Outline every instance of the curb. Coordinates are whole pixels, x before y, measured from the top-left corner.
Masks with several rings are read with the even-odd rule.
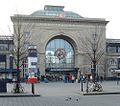
[[[39,94],[12,94],[6,93],[2,93],[1,92],[0,97],[41,97],[41,95]]]
[[[92,95],[107,95],[116,94],[120,94],[120,92],[91,92],[89,93],[82,93],[82,95],[86,96],[89,95],[87,96]]]

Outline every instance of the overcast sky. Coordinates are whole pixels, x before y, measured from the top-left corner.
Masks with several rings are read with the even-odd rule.
[[[120,20],[120,5],[119,0],[1,0],[0,5],[0,35],[8,35],[10,34],[8,26],[11,28],[12,28],[12,23],[10,19],[10,15],[11,16],[17,13],[22,14],[28,15],[34,12],[35,11],[39,10],[43,10],[44,9],[44,5],[56,5],[65,6],[64,10],[67,11],[72,11],[79,14],[80,15],[84,17],[93,18],[104,18],[108,21],[111,21],[107,24],[106,31],[106,36],[107,38],[120,39],[120,26],[119,28]]]

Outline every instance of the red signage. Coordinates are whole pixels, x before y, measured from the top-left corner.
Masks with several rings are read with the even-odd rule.
[[[33,83],[38,83],[38,81],[37,77],[32,77],[28,78],[28,83],[35,84]]]

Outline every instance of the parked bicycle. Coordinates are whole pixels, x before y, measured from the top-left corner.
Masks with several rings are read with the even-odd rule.
[[[19,89],[20,93],[24,93],[25,89],[24,88],[21,84],[17,85],[19,86]],[[16,87],[17,89],[16,85],[18,84],[14,83],[13,86],[12,90],[11,91],[12,93],[16,93],[17,91]]]
[[[88,90],[89,92],[98,91],[100,92],[103,91],[102,85],[96,82],[94,83],[89,83],[88,86]]]

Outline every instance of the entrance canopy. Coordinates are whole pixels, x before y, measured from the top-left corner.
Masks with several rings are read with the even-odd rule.
[[[120,69],[113,69],[112,68],[111,73],[120,73]]]
[[[17,69],[10,69],[0,68],[0,73],[17,73]]]
[[[70,72],[75,72],[76,73],[77,72],[79,68],[48,68],[44,71],[49,72],[59,72],[63,73]]]

